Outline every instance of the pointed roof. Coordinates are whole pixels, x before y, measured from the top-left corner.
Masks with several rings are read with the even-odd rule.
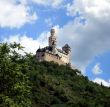
[[[71,47],[67,44],[66,44],[62,47],[69,48]]]

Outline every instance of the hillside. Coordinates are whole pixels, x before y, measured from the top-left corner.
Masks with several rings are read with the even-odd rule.
[[[0,107],[110,107],[110,88],[104,87],[102,84],[101,86],[88,80],[88,78],[81,75],[80,71],[76,69],[72,69],[68,66],[59,65],[52,62],[38,62],[35,58],[35,56],[30,54],[25,53],[27,55],[23,56],[16,52],[15,49],[19,50],[23,48],[18,44],[14,43],[14,44],[7,45],[9,44],[0,44]]]

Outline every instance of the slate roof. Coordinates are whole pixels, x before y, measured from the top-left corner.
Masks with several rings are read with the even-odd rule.
[[[48,46],[46,47],[40,49],[40,48],[35,52],[52,52],[52,47]],[[56,48],[58,52],[63,54],[67,55],[67,53],[61,49]],[[68,47],[70,46],[68,45],[64,45]]]
[[[71,47],[67,44],[65,44],[64,47],[69,48]]]
[[[35,52],[41,52],[52,51],[52,47],[48,47],[50,46],[42,48],[40,50],[40,48]]]

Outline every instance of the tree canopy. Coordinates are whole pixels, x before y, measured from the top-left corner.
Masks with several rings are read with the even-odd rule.
[[[14,44],[1,43],[0,46],[0,107],[109,107],[110,105],[110,88],[108,87],[104,87],[103,85],[99,85],[88,80],[89,79],[85,76],[81,75],[80,71],[76,69],[72,69],[71,67],[62,65],[58,65],[57,63],[51,62],[38,62],[35,57],[35,55],[33,55],[25,53],[25,55],[22,55],[18,52],[23,48],[20,44],[12,43]]]

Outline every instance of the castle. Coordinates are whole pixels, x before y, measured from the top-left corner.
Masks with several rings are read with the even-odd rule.
[[[59,65],[63,65],[70,64],[70,57],[71,49],[69,45],[67,44],[66,44],[61,48],[63,49],[59,49],[56,47],[57,41],[55,30],[53,27],[50,31],[50,36],[48,42],[49,44],[50,45],[43,48],[40,49],[40,47],[36,52],[36,57],[38,61],[52,61],[59,64]]]

